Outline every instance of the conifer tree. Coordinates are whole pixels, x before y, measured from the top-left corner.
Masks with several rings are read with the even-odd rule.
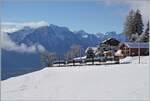
[[[133,34],[137,33],[135,32],[134,21],[134,17],[135,13],[132,9],[129,13],[129,14],[126,19],[126,21],[124,25],[124,30],[123,31],[126,36],[130,39],[130,38],[132,35]]]
[[[129,41],[136,41],[136,38],[138,38],[138,36],[142,34],[143,30],[143,28],[144,24],[143,26],[142,16],[139,10],[136,10],[136,12],[132,10],[129,12],[129,14],[126,19],[126,21],[124,25],[124,31],[123,29],[124,34],[128,37]]]
[[[149,34],[149,22],[148,20],[147,26],[145,32],[147,34]]]
[[[143,31],[143,28],[144,24],[143,26],[142,16],[139,10],[137,10],[134,16],[135,30],[138,35],[141,35]]]

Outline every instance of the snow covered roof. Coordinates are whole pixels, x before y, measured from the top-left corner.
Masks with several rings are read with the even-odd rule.
[[[118,39],[113,38],[109,38],[101,42],[104,44],[111,45],[111,46],[115,46],[119,45],[120,41],[116,40]]]
[[[76,60],[86,59],[86,56],[82,56],[84,57],[77,57],[73,59]]]
[[[95,52],[97,49],[97,47],[91,47]]]
[[[94,52],[95,53],[97,49],[97,47],[88,47],[85,51],[85,54],[87,52],[89,48],[91,48]]]
[[[140,44],[136,42],[126,42],[124,43],[127,47],[132,48],[139,48],[139,44],[140,46],[140,48],[149,48],[149,43],[144,42],[140,42]]]

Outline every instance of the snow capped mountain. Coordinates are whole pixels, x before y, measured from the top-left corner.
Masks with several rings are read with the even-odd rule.
[[[99,38],[105,37],[104,36],[104,34],[99,32],[99,33],[94,34]]]
[[[74,31],[74,33],[79,35],[83,38],[88,38],[89,36],[90,35],[83,30],[78,30],[80,31]]]
[[[18,31],[12,33],[8,33],[8,34],[12,40],[12,41],[16,42],[20,42],[18,41],[22,40],[28,35],[34,31],[34,29],[29,27],[24,27]]]
[[[123,42],[127,41],[127,37],[122,33],[118,34],[114,31],[110,32],[106,32],[104,36],[104,40],[105,39],[112,37],[115,38],[120,41]]]
[[[40,21],[36,22],[21,22],[23,23],[19,22],[21,23],[17,22],[2,22],[1,26],[2,24],[1,28],[2,26],[1,30],[2,29],[1,31],[3,32],[7,32],[10,33],[15,32],[22,29],[22,28],[27,26],[28,27],[33,28],[37,28],[43,26],[48,26],[48,23],[44,21]]]
[[[11,40],[18,44],[24,43],[25,44],[30,45],[28,46],[35,44],[42,44],[47,50],[52,51],[52,45],[53,46],[54,46],[53,48],[57,48],[59,45],[59,43],[64,44],[62,48],[67,47],[67,44],[69,48],[71,44],[80,44],[85,47],[95,45],[102,41],[106,39],[106,38],[113,37],[121,41],[125,41],[126,39],[124,35],[122,34],[118,34],[115,32],[108,32],[104,34],[102,33],[90,34],[84,31],[85,30],[73,31],[75,32],[70,31],[67,27],[61,27],[53,24],[47,25],[41,22],[42,23],[37,23],[37,25],[31,23],[27,24],[21,24],[24,25],[28,25],[19,30],[8,34],[9,35]],[[53,51],[57,51],[54,49],[53,49]],[[32,24],[32,28],[31,26]]]
[[[99,43],[100,39],[93,34],[89,34],[82,30],[82,31],[73,32],[71,31],[66,27],[62,27],[51,24],[48,26],[44,26],[36,28],[25,27],[22,29],[18,31],[12,33],[8,33],[8,34],[13,41],[18,44],[24,43],[25,44],[29,46],[32,45],[36,44],[40,44],[46,48],[48,50],[52,52],[55,52],[59,54],[63,54],[69,49],[71,45],[75,44],[79,44],[85,48],[89,46],[94,46]],[[61,43],[61,46],[60,45]],[[60,49],[61,48],[61,51]]]

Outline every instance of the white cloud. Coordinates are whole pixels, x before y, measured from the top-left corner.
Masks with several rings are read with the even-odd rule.
[[[33,53],[37,51],[44,51],[45,49],[42,45],[36,44],[37,45],[27,46],[26,44],[22,43],[21,45],[17,45],[16,43],[11,40],[7,34],[7,32],[14,32],[26,26],[33,28],[37,28],[43,26],[47,26],[48,24],[48,23],[44,21],[39,21],[41,22],[28,22],[18,23],[14,22],[16,23],[12,22],[3,22],[1,28],[1,32],[2,32],[0,36],[1,40],[1,44],[0,47],[3,49],[10,51],[25,52],[29,53]]]
[[[45,49],[42,45],[37,45],[37,47],[38,51],[42,52],[46,50]]]
[[[41,51],[39,52],[45,51],[45,48],[41,45],[38,44],[38,45],[27,46],[26,44],[22,43],[21,45],[17,45],[16,43],[12,41],[6,33],[1,33],[1,38],[0,36],[1,40],[1,43],[0,48],[1,48],[8,51],[14,51],[24,53],[22,52],[31,53],[35,53],[37,51]]]
[[[14,32],[21,29],[22,28],[26,26],[33,28],[37,28],[43,26],[48,26],[48,23],[44,21],[39,21],[37,22],[2,22],[1,27],[1,31],[4,32]]]

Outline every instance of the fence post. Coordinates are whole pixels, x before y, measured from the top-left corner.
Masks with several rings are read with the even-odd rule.
[[[75,60],[73,58],[73,66],[75,66]]]
[[[92,57],[92,65],[94,65],[94,57]]]

